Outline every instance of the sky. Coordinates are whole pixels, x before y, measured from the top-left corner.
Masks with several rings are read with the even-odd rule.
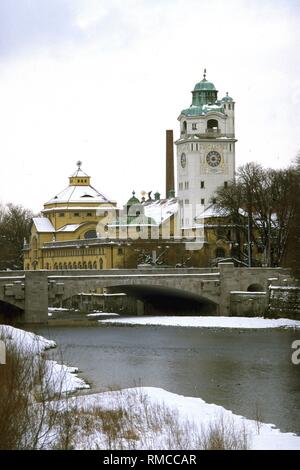
[[[83,161],[82,169],[92,177],[92,184],[101,192],[123,205],[134,189],[138,197],[143,190],[165,193],[165,129],[174,129],[174,139],[179,138],[179,123],[177,119],[181,110],[190,106],[193,86],[203,78],[203,69],[207,68],[207,79],[214,83],[221,99],[227,91],[236,101],[236,152],[237,166],[254,160],[266,167],[286,167],[300,150],[300,60],[300,0],[129,0],[0,0],[0,148],[1,168],[0,203],[13,202],[39,212],[44,203],[68,185],[68,176],[75,171],[77,159]]]

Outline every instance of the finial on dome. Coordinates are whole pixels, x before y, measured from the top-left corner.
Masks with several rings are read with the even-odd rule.
[[[226,92],[226,96],[228,96],[228,92]]]
[[[133,189],[132,194],[134,198],[135,195],[135,191]]]
[[[206,68],[204,68],[204,70],[203,79],[206,80]]]
[[[80,170],[81,169],[82,161],[78,160],[76,163],[77,167],[78,165],[78,170]]]

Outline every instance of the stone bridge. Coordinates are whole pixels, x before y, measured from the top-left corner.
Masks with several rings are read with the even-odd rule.
[[[105,270],[47,271],[43,270],[35,271],[20,271],[0,272],[0,311],[13,311],[18,312],[23,323],[45,323],[48,319],[48,304],[52,305],[65,300],[81,292],[91,292],[98,288],[108,288],[127,293],[145,301],[152,296],[185,300],[190,300],[215,306],[215,313],[222,315],[230,315],[230,299],[232,291],[258,291],[262,292],[267,290],[270,278],[275,279],[288,275],[288,271],[280,268],[235,268],[232,263],[219,263],[218,268],[156,268],[112,270]]]

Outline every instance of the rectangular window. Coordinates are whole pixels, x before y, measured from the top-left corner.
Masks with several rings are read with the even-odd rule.
[[[189,182],[185,182],[185,189],[189,189]]]
[[[118,255],[122,255],[123,253],[123,249],[122,248],[118,248]]]
[[[198,151],[198,142],[196,145],[196,151]]]
[[[66,215],[63,213],[59,213],[59,217],[64,217]]]
[[[185,199],[185,204],[189,204],[189,199]]]
[[[231,142],[229,146],[230,148],[230,153],[232,150],[232,146]]]
[[[91,212],[87,212],[87,216],[92,216],[92,213]]]
[[[228,183],[226,180],[224,183],[224,188],[228,188]]]
[[[201,189],[204,189],[205,187],[205,182],[203,181],[201,181],[200,185]]]
[[[193,142],[191,145],[191,151],[195,150],[194,149],[193,146]]]
[[[79,213],[75,212],[77,213],[74,213],[74,217],[79,217]]]
[[[201,200],[201,205],[205,205],[205,200],[203,197]]]
[[[197,130],[197,124],[196,123],[192,123],[192,130]]]

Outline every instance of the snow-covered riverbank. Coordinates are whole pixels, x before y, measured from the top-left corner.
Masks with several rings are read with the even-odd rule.
[[[167,326],[193,327],[204,328],[223,328],[246,329],[288,328],[300,328],[300,321],[282,318],[278,319],[266,319],[259,317],[235,317],[213,316],[146,316],[142,317],[134,317],[114,319],[99,320],[100,323],[107,323],[119,325],[144,325]]]
[[[221,406],[204,402],[201,398],[187,397],[175,394],[159,388],[149,387],[138,387],[132,389],[69,397],[67,402],[61,399],[62,407],[67,403],[69,407],[72,401],[77,408],[92,412],[97,407],[106,410],[114,410],[121,406],[125,409],[129,406],[139,417],[139,408],[145,404],[145,398],[152,407],[166,407],[177,415],[179,423],[189,422],[200,432],[208,428],[211,423],[217,422],[221,419],[229,425],[246,432],[250,449],[300,449],[300,437],[290,433],[283,433],[273,425],[255,421],[236,415]],[[19,347],[23,352],[32,352],[38,355],[47,349],[55,347],[55,342],[29,332],[7,326],[0,326],[0,336],[6,342],[11,342]],[[51,383],[51,388],[55,388],[58,383],[62,392],[73,392],[81,388],[89,388],[85,382],[74,374],[78,369],[59,364],[55,361],[47,360],[48,376]],[[151,445],[152,449],[167,449],[168,437],[163,428],[159,432],[149,431],[145,424],[141,423],[143,439],[136,438],[135,443],[136,448],[146,448]],[[81,438],[76,441],[75,448],[102,448],[106,441],[103,433],[99,430],[90,436]],[[282,327],[292,327],[285,321],[268,320]],[[131,448],[132,443],[129,438],[123,442],[124,448]],[[180,317],[184,320],[198,317]],[[221,317],[202,317],[207,318],[223,318]],[[276,327],[272,324],[271,328]]]
[[[292,433],[282,433],[273,425],[254,421],[235,414],[221,406],[207,403],[199,398],[182,396],[167,391],[163,389],[151,387],[140,387],[114,392],[107,392],[81,396],[76,398],[76,405],[86,410],[96,407],[100,407],[104,409],[116,409],[122,401],[126,405],[136,406],[138,413],[142,414],[138,408],[140,401],[144,403],[145,397],[149,404],[155,407],[160,405],[166,406],[171,410],[178,414],[179,423],[189,422],[194,425],[196,430],[200,433],[208,429],[212,423],[217,423],[221,421],[229,428],[231,427],[237,430],[244,430],[248,438],[249,448],[253,450],[259,450],[300,449],[300,437]],[[151,443],[152,449],[165,449],[166,437],[163,432],[147,436],[147,442]],[[103,437],[98,432],[91,441],[93,448],[103,445]],[[78,448],[84,447],[84,442],[78,442]],[[142,400],[138,398],[142,396]]]
[[[0,338],[6,343],[6,347],[11,344],[17,347],[19,351],[25,354],[31,354],[38,355],[47,350],[56,347],[56,343],[41,336],[7,325],[0,325]],[[71,393],[77,391],[75,390],[90,388],[84,381],[76,375],[78,371],[77,367],[70,367],[49,359],[44,362],[48,373],[46,374],[49,388],[54,392],[57,391],[60,393]]]

